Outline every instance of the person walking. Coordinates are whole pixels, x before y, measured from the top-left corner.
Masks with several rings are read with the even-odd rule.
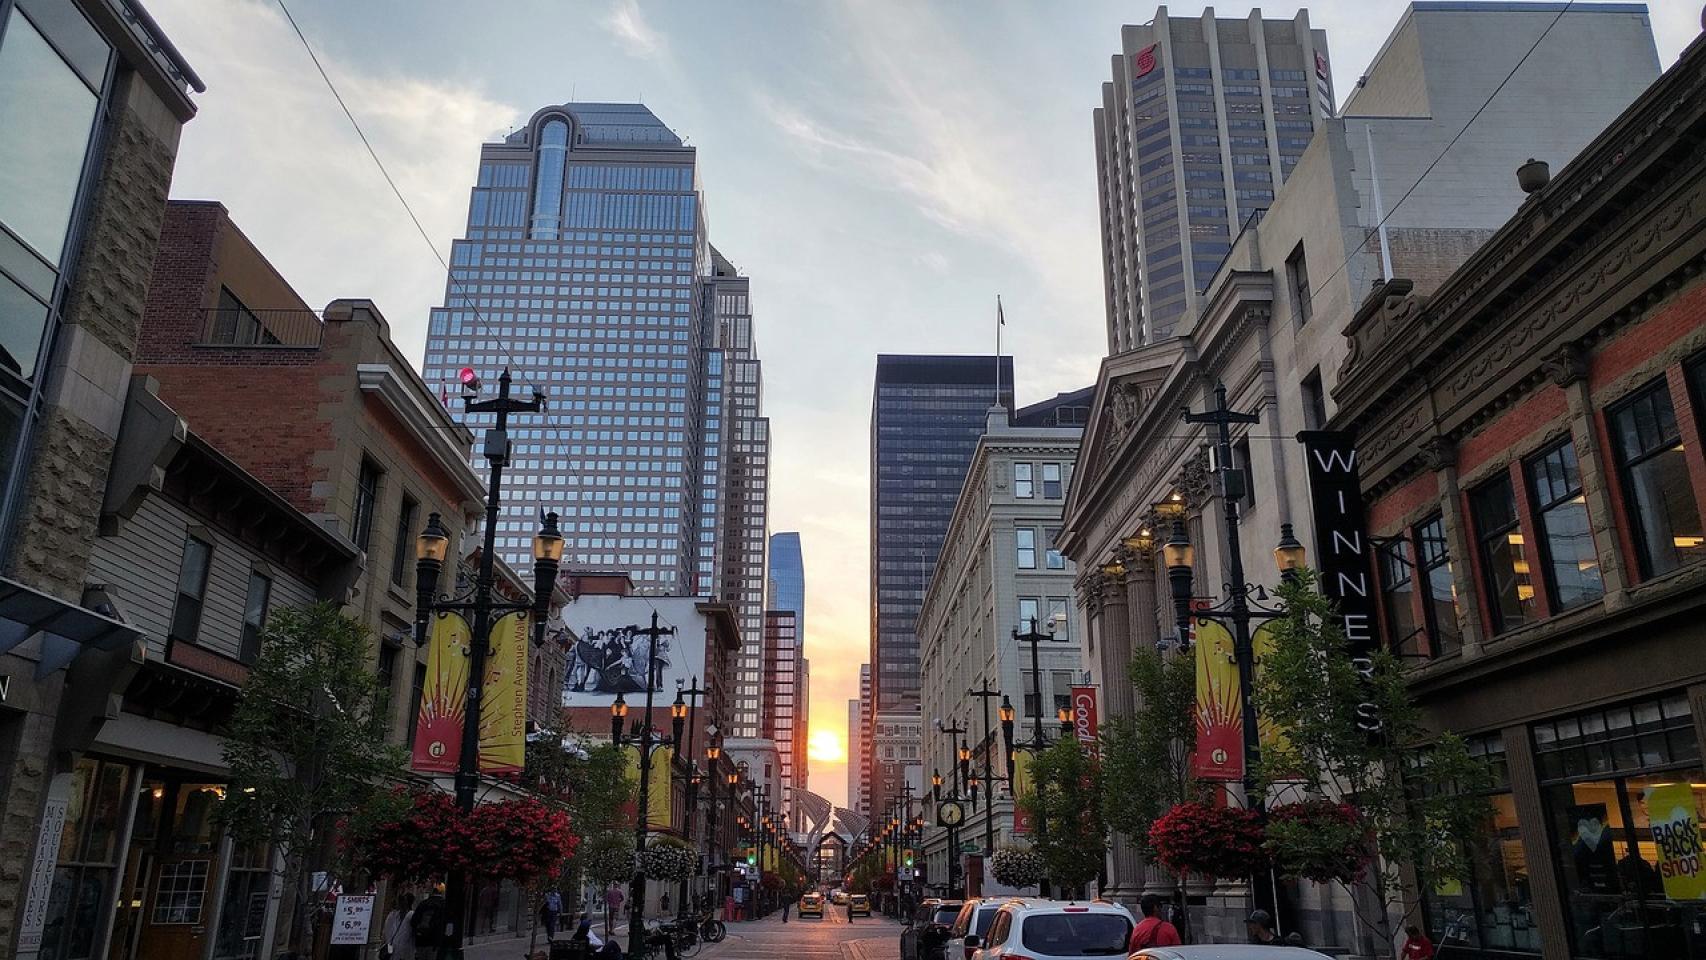
[[[414,960],[415,945],[412,927],[415,899],[412,893],[404,892],[384,920],[381,931],[382,937],[380,953],[381,960],[392,960],[397,957],[403,960]]]
[[[606,905],[605,927],[607,940],[612,936],[613,917],[620,911],[625,898],[619,886],[613,884],[608,887],[605,899]]]
[[[789,915],[792,904],[792,900],[784,898],[782,905],[782,922],[786,923],[789,922]]]
[[[432,891],[414,910],[410,925],[415,946],[414,960],[437,960],[444,938],[444,930],[447,913],[442,884],[437,884]]]
[[[1181,939],[1175,926],[1161,916],[1161,898],[1153,893],[1146,893],[1140,899],[1140,908],[1143,918],[1134,929],[1129,941],[1128,952],[1133,952],[1146,947],[1180,945]]]
[[[1249,943],[1264,945],[1279,945],[1281,941],[1272,929],[1272,916],[1265,910],[1257,909],[1250,914],[1247,920],[1247,931],[1249,938]]]
[[[548,940],[554,940],[563,907],[561,895],[557,890],[553,889],[547,891],[542,901],[540,909],[540,920],[545,929]]]

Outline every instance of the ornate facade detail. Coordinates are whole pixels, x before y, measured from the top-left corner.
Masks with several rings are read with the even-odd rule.
[[[1106,578],[1099,569],[1094,569],[1079,576],[1075,584],[1079,605],[1084,608],[1089,616],[1097,616],[1101,611]]]
[[[1572,342],[1565,344],[1555,353],[1542,362],[1542,369],[1555,384],[1562,387],[1586,378],[1588,373],[1588,360],[1585,349],[1579,344]]]
[[[1208,502],[1213,493],[1213,479],[1209,470],[1206,452],[1200,452],[1187,458],[1174,481],[1174,488],[1182,494],[1188,507],[1199,509]]]
[[[1449,437],[1436,435],[1422,442],[1421,449],[1424,464],[1431,470],[1438,471],[1447,469],[1455,466],[1457,454],[1457,443]]]
[[[1400,331],[1419,319],[1424,302],[1413,293],[1414,282],[1397,277],[1384,283],[1366,299],[1344,331],[1351,348],[1337,375],[1341,382],[1368,357],[1378,355],[1384,345],[1394,340]]]

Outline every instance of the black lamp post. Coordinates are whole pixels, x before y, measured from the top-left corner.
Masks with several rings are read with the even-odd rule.
[[[1227,598],[1213,607],[1193,607],[1194,548],[1189,538],[1181,510],[1173,511],[1172,533],[1162,547],[1173,599],[1181,646],[1189,646],[1191,619],[1219,622],[1231,629],[1238,676],[1244,764],[1243,785],[1246,804],[1260,815],[1266,808],[1255,776],[1260,754],[1259,724],[1253,698],[1254,662],[1252,622],[1280,618],[1285,611],[1252,603],[1251,596],[1256,589],[1246,582],[1239,535],[1239,502],[1248,478],[1232,466],[1230,424],[1257,424],[1258,415],[1234,412],[1227,407],[1225,386],[1219,383],[1215,390],[1215,408],[1201,413],[1184,413],[1184,422],[1211,424],[1216,428],[1216,460],[1221,480],[1221,501],[1226,532]],[[1290,579],[1306,563],[1306,550],[1293,534],[1291,523],[1284,524],[1273,556],[1282,578]],[[1271,910],[1275,902],[1273,889],[1267,888],[1268,901],[1260,905]]]
[[[1015,629],[1012,634],[1015,642],[1030,645],[1032,691],[1032,702],[1028,711],[1032,720],[1033,735],[1028,747],[1038,754],[1047,747],[1048,741],[1044,732],[1040,678],[1040,644],[1053,638],[1054,624],[1052,618],[1047,624],[1048,632],[1039,632],[1037,618],[1031,618],[1028,631],[1022,634]],[[1047,841],[1047,818],[1038,816],[1034,825],[1039,841]],[[1039,884],[1039,895],[1045,898],[1050,897],[1050,886],[1046,876]],[[1033,788],[1039,790],[1045,786],[1039,783]],[[1015,805],[1019,801],[1015,795]]]
[[[943,779],[938,769],[932,772],[932,796],[936,805],[938,822],[942,819],[943,804],[950,801],[953,805],[951,816],[954,822],[946,824],[947,834],[947,867],[948,893],[951,898],[961,896],[959,869],[959,823],[963,821],[965,797],[962,793],[964,768],[957,760],[949,767],[953,783],[947,795],[942,792]],[[951,747],[957,737],[962,737],[966,732],[966,728],[958,724],[944,726],[938,717],[935,723],[939,732],[949,735]]]
[[[612,705],[612,742],[618,745],[633,743],[637,749],[640,773],[638,807],[635,830],[635,869],[631,879],[630,900],[629,957],[640,958],[643,949],[644,927],[643,913],[646,883],[640,857],[644,850],[649,829],[649,800],[651,757],[657,747],[679,744],[688,709],[679,691],[671,706],[672,738],[657,735],[652,726],[654,696],[653,677],[648,675],[643,716],[625,735],[622,727],[629,708],[620,693]],[[656,664],[658,637],[675,634],[674,627],[660,627],[658,613],[654,610],[649,628],[634,631],[647,637],[649,642],[648,663]],[[664,789],[670,789],[666,780]]]
[[[458,808],[464,815],[473,812],[479,780],[479,726],[493,614],[524,612],[533,617],[532,643],[542,645],[549,604],[565,546],[554,513],[545,513],[533,543],[534,571],[534,597],[529,603],[512,603],[495,600],[495,540],[501,503],[503,473],[511,449],[506,426],[510,413],[536,413],[544,408],[544,395],[536,392],[528,401],[510,399],[511,375],[506,368],[499,377],[499,396],[492,400],[476,401],[481,383],[470,368],[461,372],[467,413],[495,413],[495,425],[486,431],[482,445],[489,469],[481,559],[471,599],[439,594],[438,584],[449,550],[449,538],[437,513],[432,513],[416,541],[417,574],[414,633],[417,646],[427,642],[433,617],[466,614],[471,618],[467,688],[464,699],[464,720],[455,779],[455,795]],[[458,872],[447,877],[447,907],[451,920],[447,927],[452,957],[461,957],[469,901],[467,876]]]
[[[993,783],[1007,778],[994,776],[992,763],[994,743],[991,729],[990,702],[993,698],[1005,696],[1002,692],[989,686],[988,677],[980,679],[980,688],[968,689],[967,696],[978,698],[982,706],[984,760],[982,779],[985,805],[984,816],[985,839],[983,855],[986,859],[992,857],[994,852]]]

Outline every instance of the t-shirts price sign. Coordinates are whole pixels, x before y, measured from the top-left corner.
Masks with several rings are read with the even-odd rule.
[[[329,943],[336,945],[358,945],[367,943],[370,935],[375,897],[375,895],[342,895],[336,899]]]

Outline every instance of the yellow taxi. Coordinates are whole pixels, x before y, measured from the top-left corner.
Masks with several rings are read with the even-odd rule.
[[[864,894],[851,894],[848,906],[848,914],[849,918],[860,915],[871,917],[871,909],[868,896]]]
[[[801,918],[808,916],[814,916],[821,919],[824,915],[825,905],[825,897],[819,892],[807,892],[800,900],[798,906],[798,913]]]

